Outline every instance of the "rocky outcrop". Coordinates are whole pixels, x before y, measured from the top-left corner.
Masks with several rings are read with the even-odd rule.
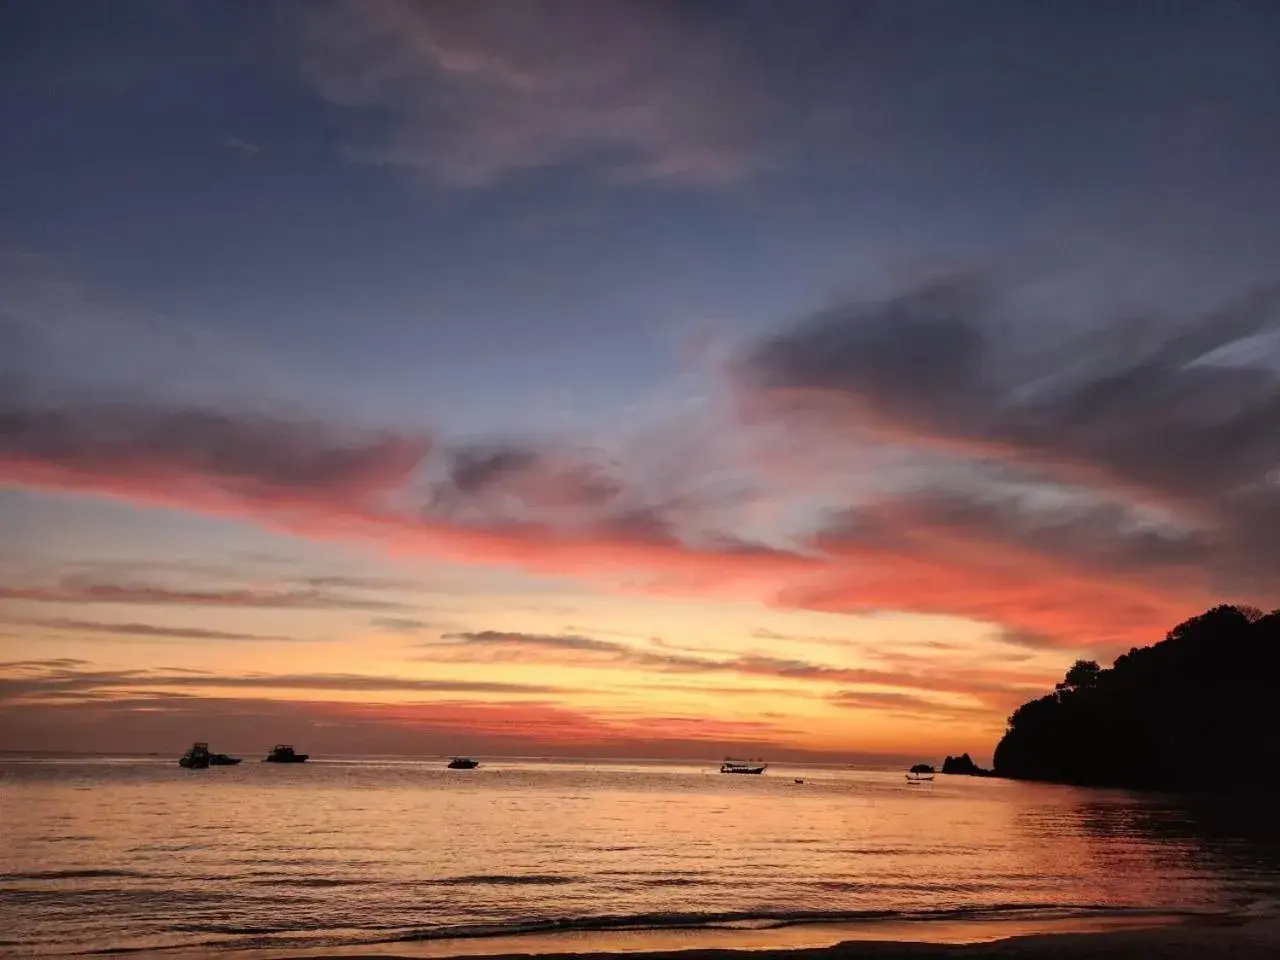
[[[993,771],[979,767],[971,758],[967,752],[959,756],[947,756],[942,767],[942,773],[956,775],[981,776],[993,776]]]

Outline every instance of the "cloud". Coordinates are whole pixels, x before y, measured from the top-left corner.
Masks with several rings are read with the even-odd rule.
[[[6,622],[28,627],[83,634],[105,634],[117,639],[139,638],[148,639],[200,640],[237,642],[290,643],[317,642],[301,638],[277,635],[254,634],[198,628],[174,627],[152,624],[131,622],[121,623],[64,618],[10,620]]]
[[[0,462],[8,481],[71,489],[94,486],[109,476],[127,493],[131,485],[141,493],[168,486],[176,497],[216,499],[229,504],[240,502],[274,503],[287,510],[296,499],[341,501],[360,496],[375,496],[401,487],[429,450],[429,439],[391,434],[351,437],[327,425],[242,416],[199,408],[117,403],[64,406],[42,404],[0,393]]]
[[[240,138],[228,136],[219,141],[223,147],[246,155],[251,156],[261,152],[262,148],[257,145]]]
[[[539,662],[567,666],[615,668],[658,674],[732,675],[819,684],[860,684],[967,696],[1001,713],[1054,680],[1056,676],[1040,669],[1010,670],[997,667],[976,668],[926,662],[887,669],[825,665],[804,660],[751,654],[712,658],[665,650],[656,652],[613,641],[577,635],[549,635],[502,631],[480,631],[454,634],[421,644],[422,654],[415,659],[430,662]]]
[[[208,672],[162,668],[139,670],[87,670],[81,662],[43,661],[24,661],[0,664],[0,701],[33,697],[44,699],[113,696],[155,689],[191,688],[201,690],[258,689],[339,692],[509,695],[563,695],[573,691],[569,688],[535,684],[443,679],[427,679],[342,673],[247,674],[217,675]]]
[[[1280,345],[1280,292],[1264,291],[1191,321],[1139,322],[1109,319],[1050,347],[1032,348],[1011,331],[1030,328],[1010,318],[1017,308],[970,279],[939,280],[885,301],[836,307],[754,347],[745,358],[740,372],[761,397],[819,407],[848,427],[855,425],[897,442],[944,449],[1037,470],[1062,483],[1096,485],[1118,496],[1163,504],[1199,516],[1231,521],[1233,507],[1276,488],[1267,478],[1280,462],[1280,435],[1270,427],[1280,416],[1280,385],[1274,364]],[[1213,359],[1249,343],[1256,355],[1241,363]],[[1209,508],[1208,497],[1224,500],[1218,511]]]
[[[462,680],[420,680],[398,677],[337,673],[333,674],[263,674],[207,678],[197,677],[185,678],[177,685],[168,680],[159,684],[228,688],[256,688],[343,691],[501,694],[522,694],[561,695],[572,692],[571,688],[534,684]]]
[[[803,423],[813,442],[836,446],[870,441],[918,451],[933,458],[933,466],[891,495],[836,511],[813,545],[831,560],[831,576],[784,590],[782,603],[847,613],[885,608],[954,614],[997,622],[1062,647],[1142,638],[1224,595],[1261,599],[1280,587],[1280,563],[1267,544],[1280,518],[1280,486],[1273,481],[1280,454],[1280,377],[1276,378],[1280,299],[1265,291],[1193,320],[1128,322],[1105,318],[1048,346],[1027,333],[1044,327],[1020,321],[1016,298],[970,278],[946,278],[886,300],[837,306],[749,348],[736,370],[747,414]]]
[[[466,446],[456,453],[423,436],[357,432],[319,424],[169,405],[39,402],[14,392],[0,391],[0,484],[87,493],[214,514],[245,517],[274,528],[313,538],[363,541],[406,553],[427,553],[451,560],[508,564],[553,574],[653,573],[702,588],[773,577],[782,571],[812,568],[816,559],[721,534],[703,536],[696,546],[684,541],[666,516],[666,507],[640,489],[623,487],[609,500],[603,481],[557,488],[555,479],[601,471],[604,465],[566,464],[564,453],[545,454],[525,463],[557,463],[555,469],[485,469],[486,479],[453,485],[450,498],[433,493],[424,475],[438,469],[455,478],[474,473]],[[258,595],[246,592],[225,602],[268,605],[326,605],[326,592],[297,591]],[[98,600],[147,602],[144,588],[102,586],[94,592]],[[389,602],[344,598],[342,605],[374,609]],[[82,585],[62,584],[61,593],[72,599],[87,592]],[[218,602],[219,597],[193,592],[185,602]],[[25,591],[30,599],[42,599],[44,588]],[[157,589],[155,603],[169,599]],[[490,497],[497,484],[503,496]]]
[[[887,609],[963,617],[998,624],[1023,636],[1038,636],[1043,646],[1076,649],[1089,646],[1126,648],[1136,642],[1149,642],[1160,630],[1214,599],[1212,585],[1192,561],[1178,538],[1168,538],[1168,552],[1157,549],[1166,536],[1141,530],[1129,531],[1109,508],[1099,516],[1069,508],[1028,506],[1013,498],[983,499],[982,493],[937,493],[922,491],[881,500],[836,516],[815,543],[831,561],[829,572],[783,589],[776,599],[780,605],[842,613],[868,613]]]
[[[541,448],[525,445],[491,443],[482,445],[461,445],[452,450],[446,479],[433,490],[436,507],[446,508],[483,509],[491,516],[506,500],[526,507],[553,508],[612,510],[626,492],[622,479],[609,475],[605,466],[592,460],[589,452]]]
[[[242,518],[298,536],[379,545],[389,551],[590,579],[614,589],[754,599],[775,605],[844,613],[892,610],[966,617],[1036,639],[1042,649],[1125,649],[1223,597],[1267,606],[1280,582],[1280,561],[1272,547],[1280,524],[1280,449],[1276,303],[1258,294],[1200,319],[1134,324],[1104,318],[1048,347],[1018,317],[1017,297],[990,284],[964,279],[929,283],[885,301],[834,308],[745,348],[732,369],[737,421],[712,403],[602,449],[562,441],[451,443],[433,434],[365,431],[249,413],[167,405],[88,403],[9,389],[0,392],[0,483],[91,494]],[[365,583],[319,578],[304,589],[214,588],[185,590],[100,578],[4,586],[5,599],[395,609],[393,600],[358,596]],[[532,656],[530,643],[512,644],[486,647],[492,657]],[[618,652],[561,649],[565,656],[604,658]]]
[[[421,631],[428,630],[451,629],[448,623],[440,621],[431,621],[410,617],[400,617],[380,616],[370,619],[370,625],[395,632],[411,635],[415,635]]]
[[[958,705],[916,695],[897,692],[854,690],[841,690],[829,696],[828,701],[842,708],[864,710],[899,715],[937,719],[944,718],[955,718],[987,720],[991,719],[991,710],[973,705]]]
[[[536,647],[548,650],[617,654],[630,652],[630,648],[613,642],[577,635],[550,635],[495,631],[479,631],[446,634],[443,639],[463,646],[484,647]]]
[[[848,648],[856,644],[855,640],[808,634],[799,634],[780,632],[765,628],[752,629],[751,636],[758,639],[783,641],[834,647],[839,648]]]
[[[80,577],[67,577],[52,583],[29,585],[0,585],[0,599],[55,603],[126,604],[176,606],[244,607],[270,609],[353,609],[357,610],[404,609],[407,605],[391,601],[329,593],[318,590],[278,590],[237,587],[201,589],[182,589],[147,583],[111,583]]]
[[[403,591],[422,590],[423,584],[414,580],[385,577],[366,577],[346,575],[321,575],[304,577],[299,581],[315,589],[334,588],[360,590],[399,590]]]
[[[761,124],[770,102],[755,87],[750,65],[705,19],[673,7],[604,0],[583,4],[555,0],[478,4],[428,4],[381,0],[308,8],[295,24],[303,73],[327,100],[385,125],[386,139],[349,150],[356,160],[421,169],[448,183],[486,185],[520,170],[576,163],[599,168],[620,179],[720,183],[742,179],[766,159]]]

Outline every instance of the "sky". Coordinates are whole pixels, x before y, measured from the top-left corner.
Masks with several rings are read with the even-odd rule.
[[[1110,660],[1217,602],[1280,605],[1280,7],[1273,2],[865,2],[530,0],[197,3],[30,0],[0,5],[0,735],[0,750],[178,751],[195,739],[247,754],[287,740],[312,753],[888,760],[990,755],[1014,706],[1051,688],[1075,658]]]

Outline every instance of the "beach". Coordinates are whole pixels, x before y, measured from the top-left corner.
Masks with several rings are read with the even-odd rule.
[[[1034,934],[973,943],[944,943],[876,939],[844,941],[831,947],[795,950],[731,950],[695,949],[637,953],[549,953],[536,956],[599,960],[623,956],[628,960],[1131,960],[1200,960],[1211,956],[1239,960],[1270,960],[1280,954],[1280,919],[1245,921],[1233,919],[1186,922],[1103,932]],[[332,960],[416,960],[423,955],[399,947],[393,951],[326,954]],[[479,954],[492,960],[514,960],[531,954]]]

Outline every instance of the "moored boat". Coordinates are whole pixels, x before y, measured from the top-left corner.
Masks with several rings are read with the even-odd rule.
[[[767,768],[767,764],[760,761],[737,760],[730,758],[726,758],[720,768],[720,773],[747,774],[762,774]]]
[[[920,781],[930,781],[934,779],[935,775],[935,770],[931,765],[925,764],[916,764],[911,767],[906,775],[908,780],[913,782]]]
[[[206,742],[195,742],[178,761],[180,766],[189,769],[205,769],[209,767],[211,762],[211,756]]]
[[[209,762],[211,766],[217,766],[236,765],[242,762],[240,758],[230,756],[224,753],[216,753],[211,756]]]
[[[301,763],[308,760],[309,754],[298,754],[291,745],[277,743],[263,761],[275,763]]]
[[[473,769],[479,766],[479,762],[473,759],[464,757],[455,757],[450,759],[447,765],[448,769]]]

